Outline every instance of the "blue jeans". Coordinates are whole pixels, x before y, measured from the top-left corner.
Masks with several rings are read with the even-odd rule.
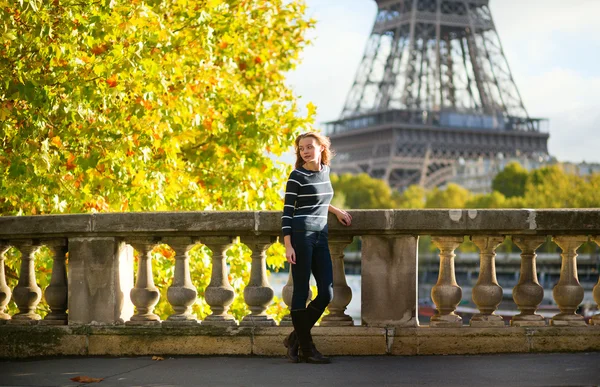
[[[296,264],[291,265],[292,275],[294,284],[292,299],[291,310],[301,310],[306,309],[306,304],[309,293],[309,283],[311,270],[315,278],[318,290],[318,295],[311,303],[311,307],[323,311],[331,301],[333,296],[333,282],[332,263],[328,243],[328,234],[327,229],[320,231],[298,231],[292,233],[291,241],[296,255]]]

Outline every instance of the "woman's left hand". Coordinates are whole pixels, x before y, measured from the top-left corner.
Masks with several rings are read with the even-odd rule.
[[[349,213],[345,211],[340,209],[338,213],[336,213],[336,216],[339,222],[344,225],[346,226],[350,226],[351,225],[352,217]]]

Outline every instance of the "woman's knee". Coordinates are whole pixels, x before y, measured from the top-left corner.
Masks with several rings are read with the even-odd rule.
[[[305,309],[307,303],[309,295],[309,290],[308,286],[305,287],[299,286],[294,288],[292,295],[292,301],[291,310]]]
[[[327,287],[324,291],[320,291],[317,295],[317,297],[313,300],[313,304],[323,310],[329,305],[333,298],[333,291],[332,287]]]

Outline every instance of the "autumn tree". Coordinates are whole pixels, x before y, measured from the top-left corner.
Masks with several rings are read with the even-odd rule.
[[[584,193],[587,183],[583,177],[565,172],[561,165],[550,165],[530,172],[525,189],[524,200],[526,206],[533,208],[579,208],[583,205],[580,193]]]
[[[416,209],[424,208],[426,201],[426,197],[427,191],[422,187],[418,185],[412,185],[402,192],[402,193],[397,200],[398,204],[397,208]]]
[[[492,189],[502,194],[507,198],[516,197],[522,197],[525,192],[525,185],[527,181],[528,173],[526,169],[522,167],[517,161],[510,163],[494,177],[492,184]]]
[[[142,2],[138,0],[62,1],[27,0],[3,3],[0,13],[0,211],[1,215],[101,211],[218,210],[263,210],[280,208],[280,190],[287,171],[272,159],[288,150],[298,130],[311,124],[315,110],[309,105],[308,116],[300,116],[294,96],[284,81],[285,73],[295,67],[299,53],[306,45],[305,32],[314,22],[304,18],[305,6],[301,0],[176,0]],[[240,262],[248,261],[241,249],[237,252]]]
[[[449,183],[445,189],[440,189],[436,187],[427,193],[427,197],[425,207],[428,208],[465,208],[465,205],[471,193],[466,189],[454,183]]]
[[[465,203],[465,208],[484,208],[493,209],[504,208],[507,202],[506,197],[501,193],[497,191],[493,191],[492,193],[486,194],[479,194],[471,196]]]
[[[594,173],[584,178],[585,184],[583,188],[577,194],[578,199],[578,203],[584,208],[600,208],[600,173]]]
[[[344,207],[354,209],[371,209],[396,208],[396,199],[398,194],[389,187],[383,180],[373,178],[364,173],[359,175],[343,174],[339,176],[332,174],[331,181],[332,185],[337,196],[340,192],[344,199]]]
[[[304,33],[311,23],[301,18],[305,7],[298,1],[271,0],[219,1],[125,1],[71,2],[32,0],[3,8],[0,12],[4,32],[0,65],[0,129],[2,145],[0,151],[2,214],[76,212],[91,210],[274,209],[279,203],[279,187],[283,173],[269,157],[287,151],[298,128],[310,122],[304,117],[299,117],[292,93],[284,83],[284,73],[293,68],[299,51],[305,46]]]

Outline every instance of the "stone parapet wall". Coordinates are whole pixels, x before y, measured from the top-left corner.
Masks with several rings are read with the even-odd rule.
[[[265,311],[275,295],[266,275],[266,250],[279,237],[281,212],[168,212],[160,213],[126,213],[0,217],[0,358],[60,355],[239,354],[278,355],[283,353],[282,339],[289,330],[289,315],[278,325]],[[353,225],[345,228],[330,218],[329,246],[333,263],[333,300],[315,333],[325,353],[342,355],[391,354],[397,355],[600,350],[600,313],[586,319],[579,311],[584,291],[577,276],[577,249],[590,240],[600,245],[600,210],[515,210],[352,210]],[[439,253],[439,277],[430,294],[436,311],[426,326],[418,321],[418,237],[428,234]],[[522,253],[518,284],[511,291],[518,314],[511,317],[508,324],[496,312],[504,293],[496,277],[496,248],[509,236]],[[467,325],[456,311],[464,296],[455,274],[455,251],[467,235],[479,250],[478,280],[471,292],[477,311]],[[242,295],[251,312],[238,321],[227,311],[235,295],[228,278],[227,252],[236,236],[252,251],[251,273]],[[552,291],[559,311],[548,321],[537,312],[544,295],[537,278],[536,251],[550,236],[563,253],[555,255],[561,266],[560,278]],[[175,252],[172,283],[166,295],[174,311],[164,322],[153,311],[160,294],[153,283],[152,250],[159,243],[169,245]],[[203,295],[212,313],[200,322],[190,309],[198,294],[189,272],[189,250],[199,242],[212,251],[210,282]],[[361,237],[361,326],[355,326],[346,309],[353,295],[344,272],[344,250],[354,237]],[[54,253],[51,284],[45,290],[36,285],[35,253],[44,244]],[[11,245],[21,252],[20,276],[16,287],[10,290],[4,278],[4,254]],[[35,310],[43,295],[51,310],[43,320]],[[289,306],[293,282],[290,278],[281,295]],[[20,311],[11,316],[3,311],[12,297]],[[139,253],[138,272],[134,283],[133,250]],[[600,302],[600,281],[592,290],[597,309]]]

